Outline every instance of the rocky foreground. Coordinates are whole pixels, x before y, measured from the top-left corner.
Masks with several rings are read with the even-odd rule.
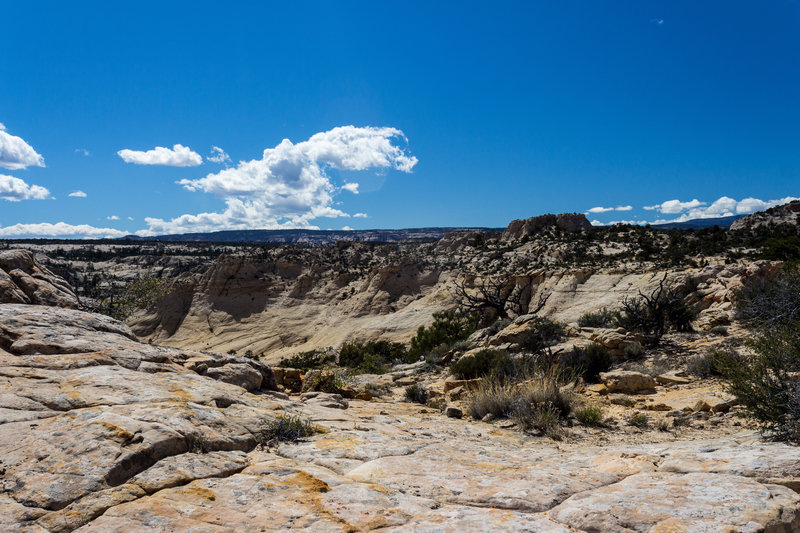
[[[739,531],[800,532],[800,449],[760,440],[753,432],[723,433],[719,438],[588,447],[531,436],[498,425],[447,418],[432,409],[404,402],[345,400],[320,394],[289,396],[275,391],[274,375],[269,367],[247,359],[154,346],[136,341],[127,326],[101,315],[40,305],[1,304],[0,315],[0,529],[6,531],[209,531],[271,531],[285,529],[316,531],[482,531]],[[322,433],[297,442],[261,447],[259,435],[266,424],[287,413],[310,418]]]

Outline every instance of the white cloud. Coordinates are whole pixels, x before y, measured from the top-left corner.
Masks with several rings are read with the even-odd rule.
[[[0,199],[11,201],[32,200],[42,200],[50,197],[50,192],[44,187],[36,185],[29,185],[21,179],[14,177],[0,174]]]
[[[17,224],[5,227],[0,227],[0,237],[84,237],[109,238],[126,236],[128,233],[110,228],[99,228],[87,225],[74,225],[61,222],[55,224],[49,223],[21,224]]]
[[[36,166],[43,167],[45,166],[43,157],[39,154],[26,142],[21,138],[10,134],[5,131],[5,126],[0,129],[0,167],[12,170],[17,170],[26,168],[30,166]]]
[[[119,220],[119,216],[115,215],[110,215],[112,216],[106,216],[107,220],[112,220],[114,221]]]
[[[130,221],[133,221],[134,219],[133,217],[129,216],[126,218]]]
[[[261,159],[241,162],[235,166],[196,180],[182,180],[177,182],[189,190],[211,193],[225,200],[226,208],[223,212],[192,214],[186,214],[167,221],[156,218],[145,218],[149,228],[138,233],[144,235],[230,229],[267,228],[315,228],[309,221],[319,217],[347,217],[347,213],[333,207],[333,197],[338,191],[326,173],[327,167],[343,170],[356,170],[393,168],[405,172],[411,172],[418,159],[392,143],[396,139],[406,140],[401,130],[390,128],[344,126],[316,134],[306,141],[294,144],[285,138],[277,147],[265,149]]]
[[[346,225],[341,228],[341,230],[346,231],[353,231],[353,228],[349,226]]]
[[[151,150],[145,151],[137,151],[126,149],[120,150],[116,153],[127,163],[131,163],[143,165],[158,165],[182,167],[202,165],[202,157],[191,149],[180,144],[175,144],[172,149],[158,146]]]
[[[652,23],[658,25],[663,25],[664,21],[664,19],[658,18],[654,18],[649,21]]]
[[[5,131],[6,129],[6,128],[3,123],[0,123],[0,131]]]
[[[231,162],[229,155],[220,148],[216,146],[212,146],[211,155],[206,158],[210,162],[222,164]]]
[[[358,194],[359,192],[359,184],[354,182],[350,182],[352,183],[347,183],[341,186],[341,189],[349,191],[353,193],[354,194]]]
[[[750,197],[744,199],[740,201],[734,199],[723,195],[707,207],[703,207],[706,202],[698,202],[699,206],[691,209],[683,213],[678,217],[673,219],[661,219],[651,222],[657,224],[675,222],[682,222],[693,219],[714,218],[731,216],[735,214],[746,214],[767,209],[779,205],[791,202],[800,198],[788,197],[766,201]],[[661,211],[664,214],[669,212]]]
[[[77,148],[73,151],[87,157],[90,155],[90,153],[87,149],[83,148]]]
[[[352,216],[355,218],[368,218],[368,214],[367,213],[359,212],[360,213],[356,213]]]
[[[625,206],[609,207],[603,207],[599,206],[590,208],[586,213],[603,213],[613,211],[629,211],[633,209],[629,204]]]
[[[86,193],[80,190],[78,190],[68,194],[69,197],[83,198],[88,197]]]
[[[644,210],[656,210],[664,214],[676,214],[686,210],[698,207],[706,204],[705,202],[701,202],[696,199],[694,199],[688,202],[682,202],[676,199],[663,202],[663,203],[651,206],[644,206]]]
[[[640,220],[616,220],[608,223],[608,225],[622,224],[629,225],[644,225],[648,223],[648,222]]]

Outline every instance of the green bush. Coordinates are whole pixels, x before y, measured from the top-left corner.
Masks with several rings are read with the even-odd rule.
[[[366,343],[346,343],[340,348],[338,362],[341,366],[353,369],[361,373],[384,373],[388,371],[391,364],[406,361],[406,350],[404,344],[381,340],[379,341],[370,341]]]
[[[800,237],[794,235],[785,237],[768,239],[764,244],[761,255],[762,259],[785,261],[796,261],[800,259]]]
[[[427,391],[424,387],[419,384],[413,384],[405,388],[405,396],[407,401],[416,403],[425,404],[427,401]]]
[[[512,361],[508,353],[502,350],[483,349],[472,355],[468,355],[461,358],[452,364],[450,368],[451,373],[459,379],[473,379],[493,375],[504,376],[510,373],[513,367]]]
[[[278,367],[287,368],[294,368],[304,370],[318,369],[329,365],[335,362],[335,356],[332,354],[327,354],[321,351],[314,350],[310,351],[302,352],[287,358],[282,358],[278,364]]]
[[[603,308],[597,311],[585,313],[578,318],[578,325],[581,327],[606,328],[614,326],[615,312],[606,308]]]
[[[443,344],[449,346],[458,341],[463,341],[479,328],[480,317],[479,313],[466,313],[453,310],[433,314],[434,321],[429,327],[420,326],[416,334],[411,340],[407,358],[408,362],[412,362]]]
[[[649,427],[650,420],[648,416],[642,413],[638,413],[633,415],[628,418],[628,424],[635,427],[642,429]]]
[[[119,320],[125,320],[138,309],[147,309],[153,306],[169,292],[169,282],[165,279],[159,278],[151,274],[147,274],[129,283],[120,295],[112,295],[104,300],[101,305],[101,312]]]
[[[572,370],[579,376],[581,376],[588,383],[598,383],[600,380],[599,373],[606,372],[611,369],[613,359],[608,349],[603,345],[596,343],[592,343],[584,349],[576,348],[558,358],[558,362],[563,368]]]
[[[532,327],[519,336],[517,341],[521,348],[526,351],[532,353],[538,352],[548,347],[556,344],[564,338],[566,329],[563,324],[544,317],[537,317],[532,320]]]
[[[349,387],[347,372],[342,370],[337,371],[331,370],[311,370],[306,373],[303,379],[303,384],[302,391],[305,392],[317,391],[329,393],[339,393]]]
[[[602,425],[603,417],[602,409],[595,406],[588,406],[577,409],[575,415],[579,422],[580,422],[584,425],[591,426],[598,426]]]

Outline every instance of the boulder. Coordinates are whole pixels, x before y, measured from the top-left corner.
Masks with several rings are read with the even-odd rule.
[[[617,392],[627,394],[633,394],[641,392],[653,391],[657,383],[651,375],[633,371],[618,370],[599,374],[601,379],[606,388],[610,392]]]
[[[263,379],[262,374],[248,364],[236,363],[231,363],[218,367],[207,370],[206,375],[214,379],[239,386],[251,392],[258,390],[261,386]]]
[[[608,349],[612,355],[630,357],[640,355],[643,349],[641,342],[621,328],[614,329],[602,328],[596,328],[591,330],[590,335],[590,340],[602,345]]]

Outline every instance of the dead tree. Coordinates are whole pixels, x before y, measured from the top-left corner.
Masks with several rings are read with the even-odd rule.
[[[550,294],[541,293],[536,304],[532,309],[525,301],[528,291],[528,287],[515,283],[512,276],[505,275],[503,276],[483,277],[480,282],[476,282],[477,278],[469,276],[455,282],[456,297],[460,308],[468,312],[478,312],[487,321],[509,318],[509,313],[518,316],[524,314],[537,314],[544,306]]]
[[[691,331],[691,321],[694,317],[694,311],[686,306],[680,293],[666,283],[667,275],[666,272],[659,282],[657,287],[647,294],[639,291],[637,297],[625,297],[622,302],[618,316],[622,326],[629,331],[638,331],[650,336],[652,344],[657,344],[661,338],[670,326],[679,331]]]

